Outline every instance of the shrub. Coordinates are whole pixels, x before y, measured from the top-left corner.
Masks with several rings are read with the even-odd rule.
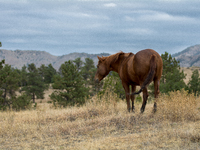
[[[20,96],[16,98],[17,97],[14,97],[11,99],[12,103],[12,109],[17,110],[17,111],[22,110],[29,109],[30,108],[32,103],[31,102],[31,97],[25,94],[24,94]]]
[[[193,121],[199,118],[198,114],[198,110],[196,104],[197,104],[197,100],[194,94],[188,94],[188,92],[183,90],[180,91],[170,92],[168,96],[168,94],[164,94],[160,96],[157,103],[158,105],[158,110],[157,114],[160,118],[164,119],[168,119],[172,121],[182,121],[186,120],[189,121]]]

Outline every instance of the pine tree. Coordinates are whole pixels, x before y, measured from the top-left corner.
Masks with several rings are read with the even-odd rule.
[[[87,82],[90,88],[90,96],[94,96],[92,95],[98,94],[98,93],[101,89],[103,85],[103,82],[97,83],[94,78],[95,76],[95,75],[97,68],[92,68],[94,69],[90,69],[89,72],[89,77],[88,82]]]
[[[28,72],[27,71],[27,67],[24,65],[21,70],[20,73],[20,83],[21,81],[20,86],[22,87],[27,85],[27,79],[28,81],[27,76]]]
[[[196,97],[197,95],[198,97],[200,90],[200,84],[199,71],[196,69],[195,69],[192,74],[191,79],[190,78],[188,85],[187,83],[186,91],[187,89],[189,93],[194,93]]]
[[[73,61],[75,64],[79,72],[81,70],[83,63],[83,62],[79,56],[78,58],[77,58]]]
[[[22,91],[23,90],[26,91],[27,95],[31,95],[33,102],[34,103],[35,103],[36,95],[38,99],[39,98],[44,98],[44,92],[47,88],[47,87],[43,81],[43,80],[39,73],[37,67],[36,69],[35,63],[34,65],[33,63],[28,65],[28,72],[27,76],[28,78],[27,82],[27,86],[23,87]]]
[[[160,91],[163,93],[168,93],[169,91],[180,90],[186,86],[184,80],[183,80],[185,77],[186,76],[183,71],[180,70],[180,66],[179,63],[181,63],[174,58],[172,58],[172,56],[166,52],[164,53],[166,54],[161,54],[161,55],[163,62],[163,71],[162,76],[160,82]]]
[[[41,77],[42,77],[44,83],[46,71],[46,67],[43,63],[38,69],[38,72]]]
[[[89,72],[90,70],[95,68],[94,63],[94,61],[93,60],[89,58],[85,58],[85,61],[84,65],[81,70],[83,77],[87,82],[87,79],[89,79],[91,74]]]
[[[0,41],[0,47],[2,47],[2,43]]]
[[[88,88],[85,87],[85,84],[80,72],[79,72],[77,68],[73,63],[73,62],[69,60],[62,64],[59,70],[59,75],[54,76],[54,82],[52,86],[54,89],[58,89],[57,91],[53,92],[50,96],[50,97],[53,101],[54,105],[58,105],[66,107],[68,105],[73,105],[77,104],[79,105],[84,104],[85,100],[85,99],[88,95]]]
[[[12,97],[13,97],[17,96],[15,95],[16,89],[17,91],[19,87],[18,85],[20,78],[18,73],[16,69],[11,68],[11,66],[7,64],[0,70],[0,79],[1,77],[0,84],[0,88],[2,92],[1,93],[2,97],[0,101],[0,109],[3,108],[3,109],[8,106],[10,109],[10,105],[12,104]]]
[[[53,83],[53,76],[56,75],[57,72],[56,71],[53,67],[52,64],[50,64],[47,66],[46,67],[43,63],[38,70],[40,75],[43,79],[43,80],[46,84]]]
[[[53,76],[57,74],[56,68],[55,70],[52,65],[53,64],[49,64],[47,67],[45,77],[45,83],[53,83],[54,81],[53,80]]]

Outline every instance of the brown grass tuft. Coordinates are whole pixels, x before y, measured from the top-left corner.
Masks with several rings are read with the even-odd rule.
[[[194,96],[194,94],[188,94],[187,91],[182,90],[180,91],[170,92],[168,96],[164,94],[159,98],[158,103],[158,117],[159,117],[165,120],[166,119],[170,120],[171,121],[194,121],[198,119],[200,119],[199,112],[197,106],[197,97]]]

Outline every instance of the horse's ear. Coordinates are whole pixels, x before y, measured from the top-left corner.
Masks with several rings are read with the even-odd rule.
[[[101,63],[103,61],[107,58],[102,56],[103,57],[96,56],[98,57],[96,58],[98,58]]]
[[[131,51],[129,54],[128,52],[128,57],[132,55],[134,55]]]
[[[122,52],[117,53],[117,54],[113,62],[113,63],[117,61],[119,59],[120,55],[124,54],[124,52],[120,51]]]
[[[97,56],[97,57],[99,60],[100,62],[101,58],[102,57]]]
[[[103,61],[103,57],[101,57],[97,56],[97,58],[100,60],[98,61]]]

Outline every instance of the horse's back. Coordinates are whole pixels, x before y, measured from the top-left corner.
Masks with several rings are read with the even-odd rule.
[[[135,54],[135,58],[134,59],[141,63],[146,63],[144,62],[148,63],[150,59],[153,54],[156,56],[157,61],[162,61],[161,57],[160,56],[155,50],[149,49],[144,49],[146,50],[142,50],[138,52]]]
[[[145,78],[149,71],[150,67],[150,60],[152,57],[153,54],[156,58],[156,71],[155,76],[156,78],[160,78],[162,73],[162,65],[163,65],[161,56],[155,51],[151,49],[144,49],[146,50],[142,50],[136,53],[134,57],[134,68],[136,75],[137,73],[140,78]]]

